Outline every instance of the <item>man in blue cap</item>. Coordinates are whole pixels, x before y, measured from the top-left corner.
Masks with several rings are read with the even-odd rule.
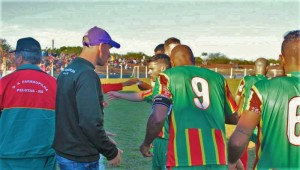
[[[96,65],[102,66],[106,63],[110,56],[110,47],[120,48],[120,44],[112,40],[108,33],[104,30],[97,27],[92,27],[83,38],[83,49],[79,57],[75,58],[71,64],[60,73],[57,80],[57,89],[58,87],[56,102],[56,132],[53,146],[56,152],[56,158],[61,170],[74,169],[86,169],[99,170],[99,152],[108,159],[110,166],[115,166],[120,165],[122,150],[118,149],[114,143],[109,139],[104,130],[103,117],[103,96],[101,83],[97,74],[94,70]]]
[[[33,169],[54,170],[56,167],[54,151],[51,147],[54,138],[55,122],[55,106],[56,84],[56,80],[43,71],[37,66],[41,61],[42,57],[41,52],[41,48],[39,42],[32,38],[28,37],[17,40],[17,45],[13,59],[17,69],[16,71],[4,77],[0,81],[0,109],[2,113],[0,111],[0,170],[12,169],[16,170]]]

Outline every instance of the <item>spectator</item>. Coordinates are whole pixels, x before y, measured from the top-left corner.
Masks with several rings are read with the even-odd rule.
[[[56,84],[56,80],[40,69],[38,65],[41,61],[42,57],[41,52],[41,48],[39,42],[30,37],[24,38],[18,40],[13,61],[17,67],[16,71],[4,77],[0,81],[0,109],[2,113],[0,113],[0,170],[15,169],[31,169],[56,170],[56,163],[54,155],[54,151],[51,147],[54,138],[55,122],[55,106]]]

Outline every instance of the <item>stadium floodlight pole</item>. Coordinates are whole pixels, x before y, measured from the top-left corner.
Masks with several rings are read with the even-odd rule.
[[[54,39],[52,39],[52,51],[54,48]]]

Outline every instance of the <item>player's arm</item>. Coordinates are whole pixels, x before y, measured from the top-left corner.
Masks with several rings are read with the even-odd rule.
[[[258,123],[259,123],[260,117],[257,113],[251,111],[245,110],[247,111],[244,111],[234,131],[229,140],[228,145],[228,161],[230,166],[230,164],[232,165],[236,164],[239,159],[248,145],[250,136]]]
[[[114,83],[106,84],[102,84],[102,89],[103,93],[106,93],[112,91],[119,91],[123,89],[123,87],[128,86],[130,86],[136,84],[139,80],[136,78],[132,78],[134,79],[129,79],[129,80],[122,83]]]
[[[228,143],[228,158],[229,166],[235,165],[245,149],[248,145],[250,136],[255,128],[259,123],[261,114],[261,111],[262,101],[258,94],[252,88],[251,91],[252,95],[249,98],[249,106],[246,106],[246,109],[241,116],[237,126],[235,130],[231,136]]]
[[[152,156],[152,155],[149,150],[150,146],[153,141],[158,135],[163,127],[165,119],[171,107],[171,101],[169,98],[159,95],[160,96],[156,96],[153,101],[153,107],[152,112],[148,120],[147,125],[146,133],[145,138],[141,146],[140,145],[140,150],[144,157],[147,157]]]
[[[138,81],[140,82],[137,82],[138,88],[143,91],[145,90],[149,90],[152,89],[152,86],[149,84],[142,81]]]
[[[143,95],[142,95],[143,93],[142,92],[128,93],[123,93],[111,91],[112,92],[108,92],[107,95],[110,100],[117,99],[123,99],[131,101],[143,101]]]
[[[149,150],[152,142],[158,135],[163,127],[166,116],[169,114],[172,106],[171,96],[172,96],[169,90],[168,86],[169,84],[167,76],[162,73],[161,73],[157,79],[156,80],[155,86],[153,92],[154,97],[153,100],[152,108],[152,112],[148,120],[145,138],[143,142],[140,147],[140,152],[144,155],[142,156],[147,157],[152,156],[152,154]],[[164,89],[165,90],[160,90],[160,89]]]
[[[128,86],[134,85],[138,83],[140,80],[137,78],[134,78],[130,79],[122,83],[122,85],[123,87]]]

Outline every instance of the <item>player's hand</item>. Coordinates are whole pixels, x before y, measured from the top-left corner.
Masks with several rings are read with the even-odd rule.
[[[112,137],[116,136],[117,134],[107,131],[105,131],[106,135]]]
[[[153,155],[154,154],[150,152],[150,150],[151,146],[149,145],[144,144],[146,143],[142,143],[142,145],[140,147],[140,151],[144,157],[152,157]]]
[[[109,161],[109,165],[115,167],[113,166],[117,166],[120,165],[121,161],[121,154],[123,154],[123,151],[118,148],[118,152],[117,156],[113,159]]]
[[[228,163],[228,170],[244,170],[244,168],[243,164],[240,159],[237,161],[238,162],[231,164],[233,163]]]
[[[116,145],[117,145],[117,142],[115,140],[108,136],[108,137],[110,141],[111,142]]]
[[[107,92],[107,96],[109,100],[119,99],[119,92],[111,91],[109,92]]]
[[[104,107],[108,107],[109,104],[107,103],[109,102],[103,101],[103,105]]]

